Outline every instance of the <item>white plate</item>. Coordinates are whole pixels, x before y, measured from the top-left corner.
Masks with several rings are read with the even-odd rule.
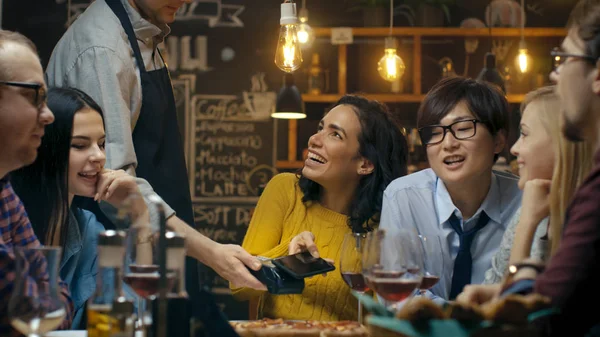
[[[62,330],[60,331],[55,331],[45,334],[46,337],[87,337],[87,331],[83,330]]]
[[[63,330],[59,331],[56,331],[50,332],[44,335],[46,337],[87,337],[87,331],[83,330]],[[136,337],[141,337],[144,335],[140,332],[136,332]]]

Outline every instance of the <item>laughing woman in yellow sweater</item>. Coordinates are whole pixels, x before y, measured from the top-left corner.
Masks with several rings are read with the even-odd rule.
[[[302,295],[273,295],[247,288],[233,288],[233,295],[241,301],[260,297],[259,317],[332,321],[357,319],[357,302],[339,274],[340,252],[344,233],[369,231],[378,225],[378,217],[381,210],[383,191],[392,180],[406,174],[407,145],[396,120],[383,104],[358,96],[346,95],[339,100],[320,122],[316,133],[310,137],[308,144],[308,158],[299,174],[284,173],[277,175],[269,182],[260,198],[254,213],[242,246],[251,254],[271,258],[292,254],[304,249],[309,249],[313,255],[333,260],[337,271],[306,279]]]

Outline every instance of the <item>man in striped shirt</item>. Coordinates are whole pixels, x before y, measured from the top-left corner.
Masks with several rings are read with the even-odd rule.
[[[46,104],[46,87],[41,66],[36,49],[32,42],[21,34],[0,30],[0,336],[16,336],[21,335],[10,327],[8,304],[15,287],[15,282],[26,283],[24,288],[35,294],[38,286],[47,283],[48,271],[36,261],[29,261],[30,267],[37,269],[26,277],[17,277],[15,256],[13,252],[13,247],[38,247],[40,244],[34,233],[24,207],[8,181],[9,172],[34,162],[44,131],[44,127],[54,121],[54,117]],[[72,317],[73,306],[65,283],[60,281],[60,297],[65,306],[67,314],[60,328],[69,328]]]

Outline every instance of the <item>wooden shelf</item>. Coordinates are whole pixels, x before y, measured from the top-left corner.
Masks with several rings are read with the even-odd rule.
[[[467,28],[445,27],[396,27],[392,29],[392,35],[397,36],[454,36],[459,37],[463,36],[476,37],[486,37],[490,35],[490,30],[487,28]],[[525,28],[523,33],[525,37],[564,37],[568,34],[565,28],[558,28],[543,27],[539,28]],[[363,27],[351,27],[354,36],[369,37],[381,37],[389,35],[389,28],[383,27],[375,27],[371,28]],[[521,33],[519,28],[491,28],[491,35],[494,37],[520,37]],[[312,27],[316,36],[331,36],[331,27]]]
[[[281,169],[295,169],[302,168],[304,164],[304,161],[277,161],[276,164],[276,168]]]
[[[425,95],[405,94],[377,94],[359,93],[362,95],[370,99],[376,100],[387,103],[420,103],[423,99]],[[302,98],[305,103],[335,103],[343,94],[327,94],[317,95],[303,94]],[[509,103],[519,103],[524,99],[524,94],[509,94],[507,97]]]
[[[394,27],[391,34],[397,36],[412,37],[412,88],[404,88],[408,91],[404,94],[378,93],[359,93],[366,97],[386,103],[421,103],[425,95],[422,91],[421,73],[422,69],[422,41],[424,37],[479,37],[484,38],[489,36],[506,38],[511,37],[517,38],[521,36],[521,30],[517,28],[470,28],[444,27]],[[305,103],[334,103],[347,92],[347,67],[348,49],[347,45],[337,45],[338,52],[337,63],[338,72],[337,81],[337,93],[317,95],[303,94],[302,98]],[[297,161],[297,121],[291,119],[288,125],[288,155],[287,160],[277,161],[276,168],[283,169],[297,169],[303,166],[303,161]],[[562,38],[566,36],[568,31],[564,28],[539,27],[537,28],[524,28],[523,36],[530,38],[537,37],[547,37]],[[389,27],[350,27],[354,37],[384,37],[390,35]],[[315,35],[321,37],[327,37],[331,36],[332,27],[312,27]],[[506,99],[511,103],[519,103],[524,99],[524,94],[509,94]]]

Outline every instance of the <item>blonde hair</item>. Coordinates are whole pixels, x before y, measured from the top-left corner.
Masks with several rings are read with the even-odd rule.
[[[563,135],[560,114],[561,103],[555,92],[555,86],[545,86],[527,94],[521,105],[522,114],[530,103],[535,103],[540,107],[539,116],[543,126],[551,137],[555,160],[554,165],[549,199],[550,215],[548,232],[551,244],[551,256],[557,250],[561,238],[567,209],[575,192],[590,172],[592,167],[594,150],[592,142],[586,141],[574,143],[567,140]]]

